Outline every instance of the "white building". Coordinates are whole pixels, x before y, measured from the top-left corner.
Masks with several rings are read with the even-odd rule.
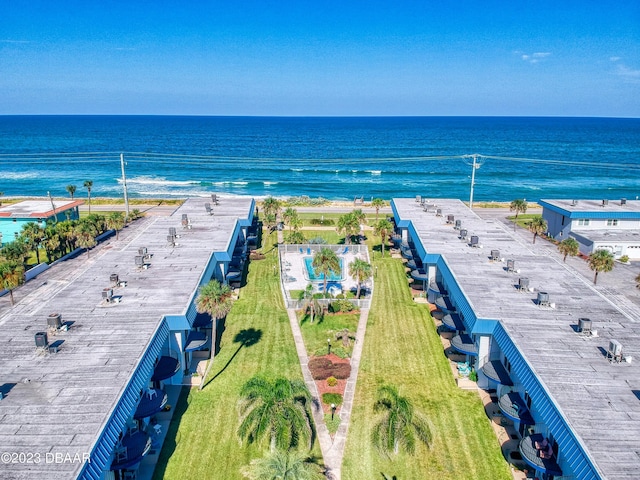
[[[569,237],[575,238],[580,243],[580,252],[587,255],[598,249],[605,249],[613,253],[616,258],[627,255],[630,260],[640,260],[640,200],[633,200],[620,199],[614,200],[540,200],[539,204],[543,207],[542,217],[547,221],[549,235],[560,242]]]

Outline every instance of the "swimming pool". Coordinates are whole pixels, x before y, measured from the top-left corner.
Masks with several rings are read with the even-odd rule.
[[[324,281],[324,273],[316,274],[312,265],[313,261],[313,257],[304,257],[304,262],[306,270],[306,275],[309,281]],[[332,272],[328,277],[328,281],[339,281],[344,280],[342,273],[343,271],[343,259],[339,256],[340,271],[337,275]]]

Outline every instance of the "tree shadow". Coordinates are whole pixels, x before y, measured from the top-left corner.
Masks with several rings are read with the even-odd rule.
[[[240,344],[237,349],[222,368],[207,382],[203,386],[204,389],[208,384],[212,382],[225,371],[243,347],[250,347],[256,344],[261,340],[262,334],[262,330],[251,328],[248,329],[244,329],[238,332],[233,339],[233,343],[238,343]]]

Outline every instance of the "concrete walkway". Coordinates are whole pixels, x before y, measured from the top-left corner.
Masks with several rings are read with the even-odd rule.
[[[333,439],[331,437],[325,424],[322,403],[317,387],[308,367],[308,357],[295,310],[287,309],[293,335],[303,375],[304,380],[312,395],[314,404],[312,412],[317,432],[318,439],[325,463],[327,478],[334,480],[341,480],[341,468],[356,388],[356,384],[368,318],[369,309],[362,309],[360,315],[353,352],[351,359],[351,372],[347,382],[340,414],[341,423]]]

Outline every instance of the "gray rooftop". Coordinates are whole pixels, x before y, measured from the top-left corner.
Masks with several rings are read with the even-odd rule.
[[[608,230],[604,229],[600,230],[588,229],[581,229],[579,230],[574,230],[569,234],[583,237],[596,242],[603,242],[607,241],[616,242],[640,242],[640,230],[618,229],[614,230],[610,229]]]
[[[542,199],[542,201],[570,212],[640,212],[640,200],[633,200],[627,199],[625,205],[621,204],[621,198],[616,199],[609,199],[607,205],[603,206],[602,199],[595,200],[591,199],[587,200],[583,199],[578,199],[574,200],[568,199]]]
[[[13,218],[45,217],[52,216],[55,207],[56,212],[61,212],[85,203],[81,200],[67,201],[54,200],[52,206],[52,202],[47,200],[26,200],[16,203],[0,207],[0,218],[6,217]]]
[[[636,479],[640,466],[640,394],[640,319],[637,308],[616,306],[613,296],[609,299],[582,277],[563,264],[560,255],[545,246],[524,241],[501,223],[481,219],[458,200],[436,200],[444,218],[424,211],[414,199],[393,199],[401,220],[412,220],[423,244],[429,252],[443,254],[478,318],[500,320],[522,354],[533,368],[605,477],[612,479]],[[556,308],[540,307],[535,304],[536,293],[519,293],[515,287],[519,277],[528,277],[535,290],[548,292]],[[624,354],[634,356],[633,363],[610,364],[599,349],[607,349],[610,338],[622,343]],[[445,223],[447,214],[453,214],[470,235],[477,235],[483,248],[472,248],[458,239],[457,231]],[[583,338],[572,329],[580,317],[589,317],[600,334],[597,338]],[[489,262],[491,249],[498,249],[505,262]],[[506,259],[514,259],[519,274],[505,271]]]
[[[71,277],[64,281],[45,283],[34,293],[40,300],[19,304],[0,319],[0,389],[8,390],[6,397],[0,401],[0,452],[30,452],[39,454],[42,461],[39,465],[3,464],[1,478],[30,479],[39,473],[55,474],[55,478],[76,478],[83,463],[45,464],[46,454],[59,452],[71,455],[89,453],[164,315],[183,315],[213,251],[226,251],[237,217],[247,219],[253,206],[250,198],[224,198],[212,217],[206,214],[203,199],[190,199],[170,217],[153,217],[144,219],[136,235],[117,241],[113,238],[95,257],[82,261]],[[49,342],[64,340],[57,355],[35,351],[34,333],[46,330],[47,316],[53,312],[61,313],[65,322],[74,322],[68,331],[49,338]],[[116,272],[128,285],[113,293],[122,296],[122,303],[106,306],[101,303],[101,290],[109,285],[109,275]],[[138,249],[144,245],[153,256],[149,270],[138,270],[133,262]],[[176,227],[180,236],[176,248],[167,244],[168,227]],[[182,213],[187,213],[193,227],[187,231],[182,228],[180,222]]]

